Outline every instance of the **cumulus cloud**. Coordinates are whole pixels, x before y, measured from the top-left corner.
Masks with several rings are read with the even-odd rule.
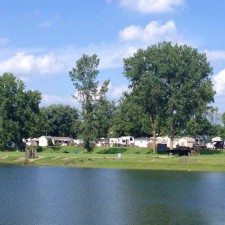
[[[174,10],[177,7],[184,5],[185,1],[186,0],[120,0],[120,6],[123,7],[130,9],[134,11],[137,11],[144,14],[153,13],[161,13],[170,12]]]
[[[22,75],[25,80],[27,76],[31,77],[39,75],[56,75],[60,73],[67,73],[71,68],[75,66],[75,62],[81,57],[83,53],[90,55],[97,54],[100,59],[99,69],[105,69],[122,67],[123,63],[123,59],[124,55],[127,55],[128,47],[124,45],[110,45],[101,44],[97,45],[91,45],[84,48],[77,48],[71,47],[56,49],[53,51],[44,50],[46,51],[31,49],[24,49],[18,52],[13,51],[9,51],[4,54],[0,59],[0,73],[8,72],[12,72],[16,75]]]
[[[217,92],[215,96],[214,97],[214,103],[212,105],[219,108],[219,112],[221,113],[225,112],[225,69],[221,71],[221,72],[214,76],[212,80],[214,84],[214,88],[216,91]]]
[[[122,41],[109,44],[107,43],[91,44],[82,48],[78,48],[71,46],[51,50],[45,49],[23,49],[19,51],[7,49],[4,54],[0,57],[0,73],[11,72],[18,76],[23,76],[23,80],[32,80],[32,77],[40,75],[56,75],[68,73],[71,68],[75,66],[75,62],[81,57],[83,53],[90,55],[97,54],[100,59],[99,69],[123,68],[123,59],[132,56],[134,52],[141,48],[144,48],[149,45],[157,43],[161,41],[169,41],[176,42],[179,37],[174,21],[171,20],[164,23],[162,23],[155,21],[151,22],[144,27],[134,25],[126,28],[119,32],[119,36]]]
[[[129,46],[131,47],[128,47],[125,51],[123,55],[123,58],[128,58],[132,56],[133,56],[134,53],[138,51],[138,48],[133,46]]]
[[[172,20],[170,20],[163,24],[162,24],[157,21],[153,21],[146,25],[144,28],[140,26],[130,25],[132,26],[127,27],[119,32],[119,36],[122,41],[140,41],[144,43],[150,43],[150,44],[163,41],[173,41],[177,42],[180,38],[177,32],[176,23]]]
[[[61,64],[53,54],[48,54],[41,56],[36,56],[32,54],[28,54],[24,52],[18,52],[10,58],[0,61],[0,71],[1,73],[8,72],[12,72],[28,74],[29,73],[36,72],[42,74],[49,74],[58,72],[62,70],[64,66]]]
[[[216,90],[217,96],[225,96],[225,69],[221,71],[218,74],[214,75],[212,80],[214,85],[214,89]]]

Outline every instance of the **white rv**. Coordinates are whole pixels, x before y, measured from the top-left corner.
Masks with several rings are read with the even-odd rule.
[[[129,136],[123,136],[119,138],[110,138],[109,142],[110,144],[110,146],[134,146],[135,143],[134,138],[135,137]]]
[[[119,139],[117,138],[111,138],[110,137],[109,142],[110,147],[115,146],[117,146],[119,142]]]
[[[135,137],[129,136],[123,136],[119,138],[119,144],[122,146],[134,146],[135,143],[134,138]]]

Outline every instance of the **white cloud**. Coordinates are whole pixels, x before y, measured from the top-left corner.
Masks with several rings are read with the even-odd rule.
[[[118,43],[110,45],[111,44],[102,44],[90,45],[84,48],[77,48],[79,49],[73,48],[67,48],[56,53],[55,54],[59,55],[60,62],[63,62],[68,70],[75,66],[75,62],[81,57],[83,53],[90,55],[97,54],[97,55],[100,59],[100,64],[98,69],[105,69],[122,67],[123,65],[123,56],[124,56],[126,52],[128,47],[126,45],[116,44]]]
[[[185,1],[186,0],[120,0],[120,6],[123,7],[130,9],[134,11],[137,11],[144,14],[153,13],[161,13],[170,12],[174,10],[177,7],[184,5]]]
[[[65,96],[52,95],[46,94],[42,94],[42,98],[41,105],[43,106],[47,106],[51,104],[65,104],[74,106],[79,108],[80,107],[80,103],[75,99],[71,96],[63,97]],[[125,91],[128,91],[128,85],[123,84],[123,85],[116,86],[112,86],[111,82],[109,85],[109,89],[107,93],[107,97],[111,100],[119,100],[119,99]],[[77,92],[73,95],[78,96],[78,94]]]
[[[225,51],[211,51],[205,50],[207,51],[203,51],[206,53],[207,57],[210,61],[225,61]]]
[[[134,53],[137,52],[138,48],[133,46],[131,46],[127,48],[123,55],[123,58],[128,58],[132,56],[133,56]]]
[[[116,68],[121,67],[122,65],[122,57],[124,49],[123,48],[119,49],[117,48],[119,47],[114,47],[119,51],[115,51],[115,49],[108,47],[106,48],[108,49],[99,49],[96,53],[100,59],[100,62],[99,69]]]
[[[123,93],[129,91],[128,87],[129,86],[125,84],[121,85],[113,86],[111,82],[110,81],[108,88],[108,92],[106,94],[108,99],[109,98],[111,100],[119,100],[120,97],[122,97]],[[79,101],[77,100],[82,100],[82,95],[79,94],[79,92],[75,92],[74,95],[76,99],[73,100],[77,102]],[[98,90],[100,90],[102,84],[99,84]],[[99,97],[95,98],[98,99],[98,98]]]
[[[100,59],[100,64],[98,69],[103,70],[101,69],[122,68],[123,66],[123,59],[132,56],[134,52],[141,48],[146,48],[148,45],[157,43],[164,40],[177,42],[175,41],[180,38],[176,30],[176,24],[171,20],[163,24],[156,21],[151,22],[145,27],[131,26],[132,29],[126,28],[120,32],[120,38],[125,41],[108,44],[106,43],[92,44],[82,48],[76,48],[72,46],[69,46],[52,50],[39,48],[35,49],[21,49],[20,51],[7,49],[4,54],[0,57],[0,74],[6,72],[11,72],[18,76],[22,76],[23,80],[27,80],[31,81],[33,77],[41,75],[53,75],[66,74],[75,66],[75,62],[81,57],[83,53],[90,55],[97,54]],[[136,34],[129,31],[137,29]]]
[[[72,96],[66,97],[54,95],[42,94],[42,98],[41,105],[46,106],[52,104],[60,104],[71,105],[78,106],[78,103]]]
[[[214,85],[214,89],[216,90],[216,95],[219,96],[225,96],[225,69],[221,71],[217,74],[213,76],[212,80]]]
[[[18,52],[13,50],[5,52],[0,59],[0,74],[6,72],[10,72],[15,74],[16,76],[21,75],[25,80],[28,75],[30,78],[39,75],[56,75],[60,73],[66,74],[71,68],[75,66],[75,62],[81,57],[83,53],[90,55],[97,54],[100,59],[100,64],[98,69],[105,69],[122,67],[123,63],[122,60],[127,51],[127,47],[124,45],[110,45],[100,44],[98,45],[91,45],[84,48],[80,48],[68,47],[56,49],[54,51],[42,50],[28,49],[24,49]]]
[[[121,95],[126,91],[128,91],[128,85],[125,84],[116,86],[115,87],[110,84],[109,87],[108,95],[110,99],[115,100],[120,100],[118,99],[123,96]]]
[[[148,24],[144,27],[132,25],[126,28],[119,32],[119,36],[122,41],[140,41],[144,43],[148,43],[150,44],[159,42],[164,41],[171,41],[178,42],[180,38],[177,32],[176,23],[172,20],[170,20],[165,23],[161,24],[157,21],[153,21]]]
[[[75,62],[81,57],[83,53],[90,55],[97,54],[100,59],[100,64],[98,69],[103,70],[101,69],[122,68],[123,66],[123,59],[132,56],[134,52],[141,48],[146,48],[148,45],[157,43],[161,41],[168,41],[177,42],[179,36],[174,21],[170,20],[162,24],[156,21],[151,22],[144,27],[136,26],[131,26],[126,28],[118,33],[122,41],[109,44],[107,43],[91,44],[85,47],[76,48],[72,46],[69,46],[52,50],[39,48],[35,49],[22,49],[18,50],[2,49],[0,57],[0,74],[6,72],[11,72],[18,76],[22,76],[24,81],[31,78],[40,75],[54,75],[65,74],[75,66]]]
[[[141,26],[129,25],[131,26],[127,27],[121,31],[120,31],[119,35],[121,39],[121,40],[128,41],[138,39],[140,39],[141,33],[142,35],[144,28],[143,30]]]
[[[64,66],[60,63],[54,55],[50,53],[42,56],[36,56],[32,54],[28,54],[24,52],[18,52],[10,58],[0,61],[0,72],[2,73],[7,72],[26,73],[24,74],[32,73],[47,74],[55,73],[63,70]]]
[[[25,83],[29,81],[31,79],[28,77],[24,76],[20,76],[17,78]]]

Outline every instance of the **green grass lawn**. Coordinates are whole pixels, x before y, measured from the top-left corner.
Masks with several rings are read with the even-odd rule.
[[[225,171],[225,150],[220,151],[216,150],[201,151],[201,155],[189,156],[169,156],[166,154],[162,154],[154,155],[148,148],[128,147],[96,147],[91,153],[85,152],[83,148],[67,146],[69,147],[49,147],[42,152],[38,152],[38,159],[25,161],[24,157],[26,153],[17,151],[11,152],[5,152],[7,151],[0,152],[0,165],[20,165],[43,166],[63,166],[74,167],[97,168],[113,168],[136,169],[165,170],[201,171]],[[118,159],[118,153],[122,153],[122,158]]]

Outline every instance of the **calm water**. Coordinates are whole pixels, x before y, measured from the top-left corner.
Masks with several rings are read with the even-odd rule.
[[[46,167],[0,167],[0,225],[7,225],[115,225],[192,225],[225,225],[225,173],[187,172],[134,171],[132,170],[97,169],[58,168]]]

